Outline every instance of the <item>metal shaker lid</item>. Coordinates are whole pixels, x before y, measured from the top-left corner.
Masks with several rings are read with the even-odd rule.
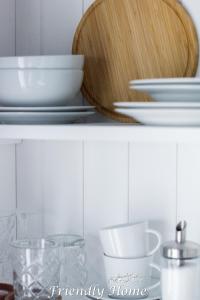
[[[167,242],[163,244],[161,249],[163,257],[171,259],[180,259],[178,260],[185,259],[192,259],[200,257],[200,245],[196,243],[190,241],[186,241],[186,233],[187,223],[186,221],[182,221],[177,224],[176,229],[176,237],[175,241],[173,241]]]

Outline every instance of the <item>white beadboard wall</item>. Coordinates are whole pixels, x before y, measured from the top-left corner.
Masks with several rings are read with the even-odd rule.
[[[150,220],[152,227],[161,231],[165,240],[174,238],[174,228],[177,221],[184,218],[189,221],[189,230],[188,237],[200,243],[200,185],[199,181],[200,167],[200,144],[183,143],[179,144],[169,142],[135,143],[127,141],[123,142],[95,141],[34,141],[28,140],[15,145],[0,144],[0,205],[1,211],[13,211],[16,206],[19,211],[24,211],[45,214],[45,218],[35,231],[43,230],[45,234],[60,232],[72,232],[96,237],[100,227],[131,221]],[[92,2],[91,0],[0,0],[0,55],[18,55],[57,54],[70,53],[73,36],[77,25],[84,12]],[[183,2],[194,18],[200,37],[200,0],[184,0]],[[77,102],[83,101],[80,96]]]
[[[144,143],[97,141],[34,141],[28,140],[16,145],[0,145],[0,202],[2,211],[13,211],[17,205],[18,211],[45,213],[44,228],[45,234],[64,231],[96,236],[100,227],[127,222],[135,222],[148,219],[153,227],[161,231],[165,240],[173,237],[175,224],[180,219],[187,219],[189,223],[189,237],[200,242],[200,226],[198,214],[200,207],[199,201],[200,195],[199,175],[200,171],[200,144],[187,143],[183,144],[157,142],[149,143]]]

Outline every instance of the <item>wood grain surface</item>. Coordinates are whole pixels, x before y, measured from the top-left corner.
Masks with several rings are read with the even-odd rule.
[[[78,27],[74,38],[73,49],[73,54],[85,54],[86,60],[84,81],[82,91],[87,100],[92,104],[96,106],[98,111],[103,114],[118,121],[127,122],[132,120],[114,112],[112,103],[116,101],[147,101],[151,99],[145,94],[129,90],[128,85],[129,80],[148,78],[177,77],[187,77],[194,76],[196,72],[198,63],[198,40],[195,28],[191,18],[181,4],[174,0],[97,0],[88,10],[83,17]]]

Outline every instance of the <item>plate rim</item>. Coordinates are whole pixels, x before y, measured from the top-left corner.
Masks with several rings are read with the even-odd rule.
[[[85,115],[91,115],[96,113],[94,111],[74,112],[20,112],[22,111],[16,112],[1,112],[0,110],[0,116],[12,116],[10,117],[19,116],[37,116],[35,117],[44,116],[49,116],[47,117],[56,116],[68,116]]]
[[[61,107],[57,106],[46,107],[44,106],[40,107],[36,107],[30,106],[31,107],[25,106],[27,107],[13,106],[0,106],[0,112],[39,112],[77,112],[91,111],[95,109],[95,106],[59,106]]]
[[[129,81],[129,85],[146,85],[153,84],[151,85],[158,84],[164,84],[162,85],[169,84],[200,84],[200,77],[182,77],[178,78],[178,77],[176,78],[161,78],[149,79],[133,80]]]
[[[140,109],[138,108],[151,109],[157,108],[166,109],[177,109],[175,108],[182,109],[186,109],[193,108],[191,109],[197,108],[195,109],[200,109],[200,102],[186,103],[188,102],[153,102],[147,101],[149,102],[116,102],[113,104],[115,108],[120,108],[129,110],[132,109]]]
[[[159,108],[155,109],[132,109],[132,112],[128,114],[127,110],[122,109],[118,109],[118,112],[129,116],[132,114],[132,118],[133,117],[141,124],[147,126],[153,126],[157,127],[162,126],[173,127],[181,127],[185,126],[194,127],[200,127],[200,109],[178,109],[164,110]]]
[[[132,90],[143,91],[164,91],[168,90],[169,91],[173,91],[171,92],[178,90],[178,91],[182,91],[186,92],[188,89],[188,93],[189,92],[193,91],[191,90],[200,91],[200,85],[181,85],[173,85],[167,84],[165,85],[149,85],[133,86],[133,85],[128,87]]]
[[[200,108],[190,108],[186,109],[182,108],[166,109],[158,108],[147,109],[143,108],[135,108],[134,110],[134,108],[127,110],[128,109],[124,109],[116,108],[118,109],[114,109],[118,112],[122,114],[127,112],[128,110],[130,113],[131,109],[132,111],[148,113],[151,112],[149,113],[154,113],[156,110],[156,113],[158,113],[162,112],[167,113],[168,109],[169,111],[169,113],[178,113],[188,111],[191,113],[196,112],[200,113]]]

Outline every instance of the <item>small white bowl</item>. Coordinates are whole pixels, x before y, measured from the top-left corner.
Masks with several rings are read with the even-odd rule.
[[[54,56],[35,56],[13,57],[0,57],[0,69],[18,69],[16,68],[25,69],[29,69],[34,68],[38,69],[42,68],[47,69],[75,69],[82,70],[84,65],[84,55],[56,55]]]
[[[43,69],[27,69],[23,70],[5,69],[4,70],[0,69],[0,105],[5,106],[62,106],[73,103],[72,101],[80,90],[82,84],[83,78],[83,71],[77,70],[67,70],[59,69],[61,70]]]

